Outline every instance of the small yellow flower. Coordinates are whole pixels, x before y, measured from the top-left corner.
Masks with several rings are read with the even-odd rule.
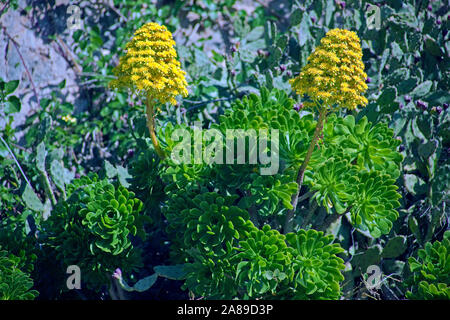
[[[368,101],[363,95],[367,88],[366,80],[367,76],[364,70],[364,65],[362,61],[362,52],[359,39],[355,32],[350,31],[343,29],[334,29],[329,31],[315,50],[308,58],[308,63],[303,68],[300,74],[296,78],[289,80],[294,91],[300,95],[307,95],[313,101],[321,102],[323,105],[330,106],[337,105],[342,108],[355,109],[358,105],[363,106],[367,105]],[[312,103],[305,106],[311,106],[316,104]]]
[[[67,123],[72,123],[72,124],[76,123],[76,118],[75,118],[70,115],[66,115],[62,117],[62,120],[66,122]]]
[[[127,52],[124,56],[120,58],[119,65],[113,70],[117,78],[110,83],[111,87],[120,88],[131,88],[145,91],[149,97],[157,99],[162,103],[169,102],[174,105],[177,103],[175,97],[179,95],[188,96],[187,83],[185,79],[185,73],[180,67],[180,63],[177,59],[177,54],[174,48],[175,43],[170,32],[166,27],[150,21],[135,32],[134,37],[126,46]]]

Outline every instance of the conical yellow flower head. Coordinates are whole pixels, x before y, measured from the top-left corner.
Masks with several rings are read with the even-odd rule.
[[[185,79],[185,73],[180,67],[180,63],[177,59],[177,54],[174,48],[175,42],[167,28],[156,23],[150,22],[138,29],[135,33],[133,38],[126,46],[127,51],[126,55],[120,58],[119,64],[113,71],[118,78],[112,81],[110,86],[120,88],[127,87],[145,91],[150,97],[158,99],[162,103],[169,102],[174,105],[178,102],[174,99],[178,95],[188,96],[187,83]]]
[[[358,105],[363,106],[367,105],[368,101],[362,94],[367,90],[366,80],[367,76],[364,70],[364,65],[362,61],[362,51],[360,45],[360,41],[356,33],[343,29],[333,29],[328,32],[324,38],[322,38],[321,43],[309,57],[307,65],[303,67],[301,72],[298,77],[290,80],[291,85],[294,91],[300,95],[307,95],[314,101],[330,107],[335,104],[342,108],[355,109]],[[308,105],[314,105],[313,102]]]

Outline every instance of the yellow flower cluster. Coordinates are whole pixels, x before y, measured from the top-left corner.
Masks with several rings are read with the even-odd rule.
[[[156,98],[162,103],[169,102],[174,105],[178,102],[174,99],[178,95],[188,96],[187,83],[185,79],[185,73],[180,67],[180,63],[177,59],[177,54],[174,48],[175,43],[170,32],[167,28],[156,23],[150,22],[138,29],[135,33],[133,38],[126,46],[127,51],[126,55],[120,58],[119,65],[113,70],[117,78],[110,83],[111,87],[122,88],[127,87],[145,91],[152,98]]]
[[[76,123],[76,118],[75,118],[70,115],[66,115],[62,117],[62,120],[66,122],[67,123],[72,123],[72,124]]]
[[[307,65],[303,67],[300,74],[296,78],[289,80],[293,89],[297,94],[309,96],[313,102],[305,103],[305,106],[313,106],[316,102],[320,102],[324,105],[329,106],[337,105],[344,108],[355,109],[358,105],[363,106],[367,105],[368,101],[362,94],[367,90],[367,85],[365,81],[367,77],[362,60],[362,51],[360,45],[360,41],[356,33],[343,29],[333,29],[328,32],[324,38],[322,38],[321,43],[309,57]]]

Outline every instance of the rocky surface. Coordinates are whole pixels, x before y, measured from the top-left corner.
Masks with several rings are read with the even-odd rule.
[[[15,93],[22,101],[22,111],[14,115],[13,127],[23,123],[28,115],[39,108],[39,100],[49,95],[61,81],[66,80],[66,87],[59,91],[66,101],[74,104],[76,110],[82,109],[86,103],[80,93],[80,87],[77,81],[77,72],[83,70],[74,70],[71,64],[75,56],[71,50],[73,30],[67,28],[67,8],[74,1],[64,0],[45,1],[27,0],[19,0],[17,10],[10,9],[0,17],[0,77],[7,81],[20,79],[20,85]],[[229,32],[232,27],[219,17],[217,27],[206,31],[198,28],[200,17],[186,11],[182,18],[181,24],[182,28],[174,33],[175,40],[182,45],[188,46],[202,38],[210,38],[203,42],[206,51],[209,52],[213,49],[219,52],[224,50],[230,45]],[[245,0],[236,2],[236,9],[251,12],[260,4],[266,4],[270,10],[281,10],[277,6],[277,1],[273,1],[268,5],[269,1],[253,1]],[[93,6],[91,3],[84,1],[77,1],[81,7]],[[0,118],[0,129],[4,126],[5,120]],[[158,1],[151,1],[152,5],[158,5]]]
[[[22,111],[16,114],[13,125],[20,125],[30,113],[37,108],[39,99],[47,96],[65,78],[67,86],[61,92],[69,102],[74,102],[77,89],[75,74],[61,53],[61,49],[54,41],[50,41],[48,37],[52,29],[55,29],[55,23],[50,16],[40,16],[46,10],[36,5],[36,1],[19,0],[19,9],[9,11],[1,17],[0,22],[1,29],[0,36],[0,77],[7,81],[20,79],[19,89],[14,93],[22,99]],[[67,6],[68,0],[55,2],[56,13],[61,14],[62,9]],[[33,13],[28,14],[22,9],[30,5],[34,7]],[[63,38],[68,38],[69,32],[61,33]],[[31,76],[36,92],[34,92],[33,86],[30,80]],[[64,15],[59,15],[60,20],[65,19]],[[61,25],[62,20],[56,24]]]

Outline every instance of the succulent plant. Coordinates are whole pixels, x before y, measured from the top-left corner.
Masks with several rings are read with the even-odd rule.
[[[281,213],[286,209],[292,209],[291,201],[292,195],[297,191],[297,185],[289,175],[266,175],[262,176],[256,173],[252,173],[250,176],[251,182],[242,186],[247,190],[249,195],[245,197],[241,200],[243,206],[245,202],[248,206],[245,207],[255,206],[256,209],[261,216],[267,216]]]
[[[280,295],[281,299],[293,276],[293,271],[291,267],[292,261],[292,257],[285,240],[285,235],[280,234],[277,230],[271,229],[270,225],[265,225],[260,229],[254,228],[249,232],[247,232],[245,238],[239,242],[239,246],[236,248],[238,252],[232,259],[238,263],[235,277],[238,284],[245,293],[244,297],[250,298],[267,297],[271,295],[275,296]]]
[[[401,142],[394,138],[393,130],[389,128],[383,123],[373,125],[369,123],[367,118],[363,117],[360,121],[356,123],[355,118],[351,115],[344,118],[338,118],[332,115],[324,130],[324,142],[340,146],[348,156],[351,163],[355,162],[358,167],[362,169],[381,171],[392,176],[393,178],[397,178],[400,174],[400,164],[403,159],[401,154],[395,150]]]
[[[345,251],[338,243],[333,243],[334,239],[333,235],[326,235],[322,232],[311,229],[307,231],[302,229],[295,233],[290,233],[286,235],[286,241],[292,247],[291,251],[292,255],[292,265],[294,272],[294,292],[293,294],[296,299],[339,299],[341,295],[340,283],[345,279],[341,271],[345,268],[343,260],[337,255]]]
[[[142,202],[138,199],[134,198],[134,193],[130,192],[121,185],[116,190],[112,184],[101,183],[95,186],[95,198],[91,201],[87,203],[86,207],[81,209],[79,214],[84,217],[81,224],[86,227],[95,239],[91,247],[91,252],[95,255],[99,250],[116,255],[120,254],[131,246],[129,234],[136,236],[138,228],[143,228],[139,223],[139,217],[135,216],[142,210]]]
[[[22,272],[19,268],[20,261],[21,259],[7,252],[0,247],[0,300],[33,300],[39,294],[36,290],[32,290],[33,285],[33,281],[27,273]]]
[[[400,206],[398,200],[402,196],[396,191],[398,187],[394,183],[396,182],[388,175],[384,175],[377,172],[370,172],[363,170],[356,175],[349,178],[349,181],[354,191],[346,197],[350,208],[350,215],[352,224],[356,227],[364,231],[369,231],[372,236],[376,238],[382,235],[390,232],[394,221],[398,218],[399,214],[395,209]]]
[[[235,292],[235,287],[232,280],[236,265],[231,263],[230,259],[233,253],[233,248],[243,236],[245,232],[251,228],[252,224],[249,220],[248,213],[233,204],[238,196],[223,196],[215,192],[205,192],[206,190],[193,191],[188,192],[184,191],[174,195],[169,202],[169,206],[163,211],[169,222],[169,233],[176,245],[178,260],[183,259],[188,262],[186,269],[187,274],[184,286],[196,294],[212,298],[231,298]],[[185,230],[182,234],[179,230]],[[195,195],[199,191],[203,192]],[[187,195],[182,196],[183,192]],[[174,236],[175,232],[179,235]]]
[[[96,175],[76,179],[68,186],[69,194],[67,201],[60,201],[47,221],[43,224],[40,239],[43,245],[56,251],[58,257],[65,268],[69,265],[78,265],[83,273],[83,279],[89,287],[95,289],[109,282],[111,273],[118,267],[127,272],[133,271],[141,265],[139,253],[131,244],[130,235],[137,235],[144,239],[143,225],[149,218],[139,214],[142,208],[142,202],[134,197],[134,193],[121,186],[116,187],[105,180],[99,180]]]
[[[347,159],[339,160],[334,158],[330,158],[317,168],[308,179],[306,179],[311,191],[314,192],[313,198],[329,212],[331,208],[335,208],[336,212],[340,214],[344,213],[347,208],[346,202],[347,196],[347,192],[352,193],[351,188],[347,182],[355,170],[350,169],[351,167]]]
[[[407,291],[405,296],[409,299],[417,299],[421,300],[436,299],[441,299],[450,300],[450,230],[444,234],[444,239],[441,241],[436,241],[432,243],[427,242],[424,249],[418,249],[417,257],[409,257],[408,263],[411,274],[406,282]]]

